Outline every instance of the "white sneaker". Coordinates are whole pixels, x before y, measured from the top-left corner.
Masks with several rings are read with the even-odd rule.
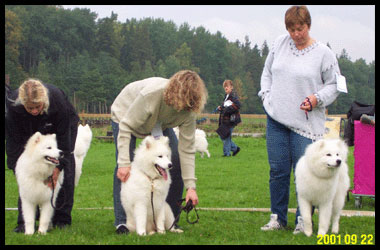
[[[269,223],[268,223],[262,227],[261,226],[261,230],[266,231],[279,230],[285,228],[277,221],[278,215],[276,214],[271,214]]]
[[[293,230],[293,234],[298,234],[302,232],[304,232],[304,225],[303,220],[301,216],[296,217],[298,218],[298,222],[294,231]]]

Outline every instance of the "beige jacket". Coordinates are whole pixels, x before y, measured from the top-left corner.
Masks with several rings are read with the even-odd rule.
[[[188,111],[177,111],[172,107],[167,105],[164,101],[163,94],[164,90],[168,83],[168,79],[157,77],[152,77],[146,79],[129,83],[116,98],[111,107],[111,119],[115,122],[119,124],[118,147],[118,160],[117,162],[119,167],[125,167],[130,166],[129,149],[130,139],[132,134],[138,138],[143,138],[150,134],[157,122],[161,123],[162,130],[169,128],[179,127],[179,135],[178,148],[181,166],[182,177],[184,182],[185,188],[195,187],[196,178],[195,177],[195,143],[196,114]]]

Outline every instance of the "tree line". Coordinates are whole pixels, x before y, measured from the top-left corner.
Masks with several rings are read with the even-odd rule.
[[[260,89],[260,80],[265,60],[269,52],[269,46],[266,41],[260,46],[251,44],[247,35],[243,41],[229,42],[220,31],[212,34],[202,26],[192,28],[188,23],[178,24],[158,18],[128,19],[123,22],[117,21],[117,14],[112,13],[110,17],[97,19],[97,14],[86,8],[67,9],[54,5],[5,5],[5,73],[9,76],[12,90],[16,88],[28,77],[36,78],[55,85],[63,89],[79,112],[103,113],[109,112],[113,101],[125,85],[130,82],[153,76],[158,76],[168,78],[180,69],[190,69],[196,71],[205,82],[209,96],[205,111],[212,112],[221,102],[224,95],[222,84],[225,79],[231,79],[234,83],[242,103],[241,113],[252,114],[263,114],[262,104],[257,94]],[[361,58],[352,62],[346,50],[342,50],[341,54],[337,56],[342,75],[346,77],[349,93],[340,95],[328,108],[330,114],[346,113],[354,100],[369,104],[375,104],[375,60],[368,64]]]

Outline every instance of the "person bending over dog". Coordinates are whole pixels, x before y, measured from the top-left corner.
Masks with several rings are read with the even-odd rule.
[[[8,109],[5,121],[6,131],[6,144],[7,166],[15,172],[15,168],[17,160],[24,151],[24,147],[28,139],[37,131],[43,134],[56,134],[58,148],[63,151],[64,155],[59,164],[55,169],[52,177],[55,185],[60,171],[64,168],[64,181],[57,198],[56,203],[56,208],[52,221],[54,227],[62,228],[71,224],[71,212],[73,205],[74,189],[75,167],[75,161],[72,153],[74,149],[76,139],[79,117],[64,92],[53,85],[44,83],[35,79],[28,79],[22,83],[19,88],[11,92],[8,100]],[[14,231],[21,233],[25,232],[24,222],[21,205],[21,200],[19,197],[18,204],[18,215],[17,226]],[[53,188],[50,182],[46,185],[49,185]]]
[[[183,188],[186,187],[186,201],[191,200],[194,206],[198,204],[198,197],[196,192],[195,163],[195,142],[196,114],[202,111],[207,99],[207,91],[203,81],[195,71],[183,70],[176,73],[169,79],[158,77],[153,77],[130,83],[121,91],[114,101],[111,107],[111,114],[113,134],[116,148],[116,157],[117,163],[114,172],[114,181],[113,190],[116,233],[120,234],[130,232],[126,226],[126,216],[120,200],[121,183],[128,180],[133,159],[136,145],[136,138],[143,138],[148,135],[158,136],[163,135],[169,137],[173,166],[170,172],[172,180],[167,199],[175,218],[180,215],[180,206],[177,202],[182,198]],[[179,137],[178,140],[172,128],[179,126]]]

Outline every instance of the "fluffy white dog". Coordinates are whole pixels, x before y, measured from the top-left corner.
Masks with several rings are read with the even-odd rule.
[[[210,158],[210,154],[208,150],[208,142],[206,138],[206,134],[203,130],[199,129],[196,129],[195,134],[195,146],[196,152],[200,152],[202,158],[204,157],[204,153],[206,153],[208,157],[209,158]],[[179,131],[178,127],[176,127],[173,129],[177,137],[178,139],[179,137]]]
[[[327,233],[330,225],[330,219],[332,223],[331,233],[339,233],[339,222],[341,210],[343,209],[347,192],[350,184],[348,172],[347,160],[348,148],[346,144],[340,139],[322,139],[311,144],[306,148],[305,155],[301,157],[296,166],[295,174],[296,180],[296,188],[298,196],[298,203],[300,208],[300,212],[304,222],[304,233],[308,236],[312,236],[312,220],[311,216],[312,206],[317,206],[319,211],[319,220],[318,235],[323,235]]]
[[[76,140],[74,152],[75,162],[75,186],[77,186],[81,175],[82,173],[82,167],[84,159],[90,147],[92,138],[92,133],[91,129],[87,123],[84,127],[81,123],[78,127],[77,137]]]
[[[54,168],[59,164],[59,159],[62,155],[62,151],[57,148],[56,135],[54,134],[46,135],[36,132],[28,141],[23,152],[16,163],[16,168],[15,172],[20,196],[22,203],[22,208],[25,225],[25,234],[30,235],[34,234],[35,228],[35,223],[36,207],[40,205],[40,215],[38,232],[42,234],[46,234],[54,212],[54,210],[51,204],[51,200],[53,193],[52,189],[48,187],[49,178],[53,173]],[[55,205],[57,195],[63,182],[63,169],[59,176],[57,184],[54,190],[53,203]]]
[[[169,141],[168,137],[162,136],[158,139],[154,139],[151,135],[144,139],[136,150],[134,160],[131,165],[131,169],[130,176],[126,182],[122,183],[121,188],[121,202],[127,216],[127,228],[132,232],[137,232],[138,235],[154,234],[156,230],[159,233],[163,233],[171,227],[175,218],[166,200],[171,182],[169,170],[172,166],[171,157],[171,151],[169,147]],[[174,226],[170,231],[177,232],[182,232],[182,230],[174,229]]]

